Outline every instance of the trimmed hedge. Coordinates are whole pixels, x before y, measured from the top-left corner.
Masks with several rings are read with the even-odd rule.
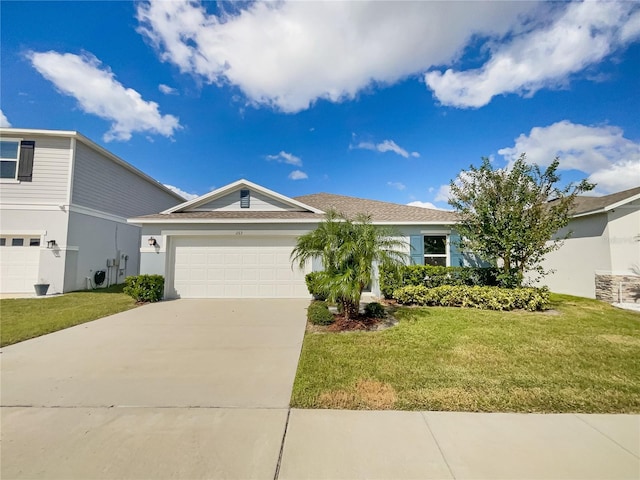
[[[380,267],[380,282],[381,292],[385,298],[392,298],[394,290],[407,286],[416,286],[437,287],[445,285],[468,286],[500,286],[500,270],[493,267],[448,267],[425,265],[404,265],[395,269]]]
[[[307,310],[307,317],[308,321],[315,325],[328,325],[334,323],[334,318],[333,314],[329,310],[328,305],[323,301],[313,301],[309,306]]]
[[[139,275],[126,277],[123,292],[139,302],[156,302],[162,299],[164,291],[164,277],[161,275]]]
[[[522,309],[530,311],[538,311],[548,308],[549,302],[549,290],[545,288],[522,288],[510,289],[498,287],[474,286],[442,286],[431,288],[422,285],[401,287],[392,294],[399,303],[420,305],[462,307],[495,310],[505,310]]]
[[[328,297],[328,292],[320,287],[318,278],[321,272],[311,272],[305,276],[305,281],[309,292],[314,298],[316,300],[325,301]]]

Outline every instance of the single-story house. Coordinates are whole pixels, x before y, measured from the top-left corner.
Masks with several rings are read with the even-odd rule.
[[[409,206],[324,193],[291,198],[246,180],[240,180],[156,214],[131,218],[129,222],[142,226],[140,272],[165,275],[165,298],[305,298],[309,296],[304,279],[306,273],[319,269],[320,265],[309,264],[302,270],[292,266],[290,256],[299,236],[316,228],[331,208],[349,215],[360,213],[370,214],[374,224],[395,227],[406,242],[413,263],[440,265],[465,265],[465,257],[456,247],[457,235],[454,229],[457,217],[453,212]],[[377,280],[371,285],[371,294],[378,296],[380,292]]]
[[[571,237],[565,241],[561,248],[548,254],[542,266],[546,270],[555,271],[543,279],[541,283],[548,285],[551,291],[613,302],[627,303],[640,302],[640,186],[639,187],[600,197],[578,196],[576,201],[570,224],[558,233],[563,237],[568,230],[572,232]]]
[[[126,276],[138,274],[140,249],[140,227],[127,223],[128,218],[158,211],[185,202],[183,198],[131,165],[77,132],[10,128],[0,128],[0,293],[34,293],[34,283],[49,283],[49,293],[58,293],[95,287],[102,277],[98,272],[104,272],[103,286],[122,282]]]

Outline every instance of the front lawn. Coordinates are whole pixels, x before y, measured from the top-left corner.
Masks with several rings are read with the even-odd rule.
[[[130,297],[122,292],[123,284],[108,288],[90,291],[75,292],[50,298],[8,299],[0,299],[0,345],[4,346],[49,333],[130,309],[135,307],[135,301]]]
[[[400,308],[395,315],[400,320],[397,326],[382,332],[306,333],[290,405],[301,408],[386,409],[505,412],[640,413],[640,313],[620,310],[598,301],[552,294],[552,312],[501,312],[439,307],[427,308]]]

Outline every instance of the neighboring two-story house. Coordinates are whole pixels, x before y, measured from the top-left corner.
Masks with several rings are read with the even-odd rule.
[[[126,218],[147,214],[182,203],[184,199],[158,182],[77,132],[4,128],[0,128],[0,293],[34,293],[34,283],[50,283],[49,293],[57,293],[96,287],[96,272],[105,271],[103,285],[123,282],[125,276],[138,274],[140,257],[140,228],[127,222]]]

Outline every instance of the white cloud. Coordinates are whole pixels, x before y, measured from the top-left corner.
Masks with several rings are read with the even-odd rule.
[[[555,87],[566,83],[569,76],[599,62],[614,51],[640,36],[640,13],[637,2],[586,1],[571,3],[557,13],[556,18],[547,26],[540,26],[540,22],[534,22],[534,29],[515,35],[513,39],[494,48],[488,61],[481,68],[459,72],[449,69],[442,73],[438,71],[427,72],[425,82],[433,91],[438,100],[444,104],[459,107],[480,107],[489,103],[494,96],[505,93],[517,93],[528,97],[544,87]]]
[[[157,49],[162,60],[176,65],[182,71],[217,85],[228,84],[237,86],[254,105],[267,105],[286,112],[296,112],[307,108],[319,98],[335,102],[353,98],[362,90],[372,85],[390,85],[410,75],[424,72],[433,66],[447,64],[458,58],[470,40],[478,36],[500,38],[520,25],[519,14],[529,11],[536,5],[528,2],[405,2],[400,9],[394,2],[339,2],[259,1],[240,4],[230,12],[223,11],[218,16],[209,14],[199,0],[140,2],[137,7],[138,29]]]
[[[167,184],[164,184],[165,187],[171,190],[181,196],[187,200],[191,200],[196,198],[200,195],[189,193],[175,186]]]
[[[398,145],[395,141],[391,140],[385,140],[379,143],[367,142],[360,142],[356,144],[352,143],[349,147],[349,149],[362,149],[376,151],[383,153],[388,152],[392,152],[405,158],[411,156],[415,158],[419,157],[421,155],[417,152],[412,152],[410,153],[406,150]]]
[[[422,208],[433,209],[439,209],[433,203],[429,202],[416,201],[413,201],[407,204],[409,206],[413,206]]]
[[[177,95],[177,89],[174,88],[164,84],[159,84],[158,88],[161,93],[168,95]]]
[[[272,155],[267,155],[266,157],[268,160],[275,161],[279,163],[284,163],[296,166],[302,166],[302,160],[298,157],[290,153],[281,150],[278,154]]]
[[[393,182],[389,181],[388,183],[387,181],[387,185],[393,188],[400,190],[404,190],[406,187],[403,183],[399,182]]]
[[[300,170],[293,170],[288,176],[288,178],[292,180],[296,180],[307,179],[308,175],[304,172]]]
[[[110,130],[103,136],[105,141],[118,140],[129,140],[133,132],[145,132],[171,137],[176,130],[180,129],[179,119],[171,115],[160,115],[157,103],[143,100],[140,94],[131,88],[127,88],[117,81],[113,72],[92,55],[86,54],[81,56],[67,53],[63,54],[52,51],[39,53],[35,52],[28,53],[28,57],[37,71],[54,84],[61,93],[74,97],[84,112],[96,115],[112,122]]]
[[[434,201],[439,202],[446,202],[450,199],[451,193],[449,184],[442,184],[438,189],[435,196]]]
[[[560,160],[559,169],[570,170],[577,170],[589,175],[589,180],[597,184],[597,193],[611,193],[640,185],[640,143],[625,138],[623,130],[615,126],[587,126],[563,120],[546,127],[533,127],[528,135],[522,134],[515,140],[514,146],[497,150],[510,164],[522,153],[526,153],[528,161],[543,166],[549,165],[557,155]]]
[[[11,127],[11,124],[0,108],[0,127]]]

